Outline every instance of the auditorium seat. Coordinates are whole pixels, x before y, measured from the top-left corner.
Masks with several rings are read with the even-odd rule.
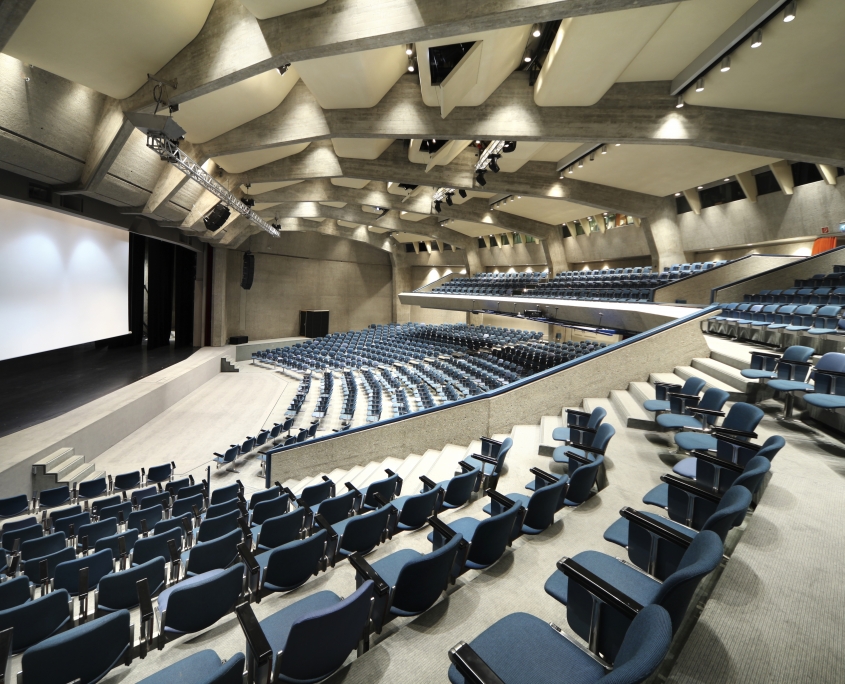
[[[730,437],[744,440],[756,437],[755,429],[764,415],[760,408],[743,402],[736,402],[731,408],[720,426],[713,430]],[[712,434],[706,434],[702,432],[703,428],[684,428],[688,430],[699,430],[695,432],[681,432],[675,435],[675,442],[681,450],[687,451],[702,450],[715,450],[717,446],[716,437]]]
[[[300,539],[305,535],[306,515],[306,508],[297,508],[285,514],[266,520],[261,526],[256,545],[256,551],[260,553],[280,546],[294,540]]]
[[[238,498],[238,496],[242,491],[242,486],[239,481],[234,484],[216,488],[211,493],[209,504],[214,505]]]
[[[130,615],[128,611],[119,611],[110,615],[95,619],[73,629],[53,636],[28,649],[24,654],[21,661],[23,682],[35,684],[66,684],[77,680],[81,684],[92,684],[98,681],[122,661],[128,666],[131,662],[131,640]]]
[[[173,684],[177,682],[181,684],[243,684],[245,668],[245,658],[242,653],[238,653],[223,662],[212,649],[206,649],[192,654],[176,662],[141,680],[138,684]]]
[[[19,653],[43,641],[64,628],[71,622],[70,605],[71,598],[67,591],[59,589],[43,596],[0,611],[0,630],[12,628],[12,653]],[[19,578],[25,582],[26,578]]]
[[[145,580],[150,597],[156,597],[164,588],[166,583],[165,566],[165,557],[158,556],[142,564],[135,565],[128,569],[106,575],[100,581],[98,586],[96,612],[98,616],[122,610],[131,610],[139,605],[138,583]]]
[[[687,379],[683,386],[679,386],[665,383],[655,383],[655,391],[657,398],[653,400],[648,400],[643,403],[643,408],[647,411],[656,413],[670,411],[671,409],[669,394],[675,393],[687,396],[698,395],[704,389],[705,381],[700,378],[694,376]]]
[[[158,597],[157,606],[160,616],[160,625],[159,640],[165,640],[186,634],[199,632],[213,625],[227,614],[233,611],[239,600],[243,589],[244,566],[238,563],[227,569],[214,569],[187,578],[161,592]]]
[[[318,572],[326,558],[328,533],[321,529],[305,539],[295,539],[256,556],[256,560],[263,571],[261,582],[261,589],[277,593],[291,591],[302,585]]]
[[[182,559],[185,566],[185,574],[189,577],[205,573],[214,570],[226,568],[234,562],[238,556],[237,545],[242,541],[242,532],[237,529],[222,536],[209,541],[198,543],[182,554]]]
[[[780,435],[772,435],[761,445],[755,444],[749,441],[735,440],[723,435],[717,437],[717,448],[715,452],[715,457],[729,461],[742,467],[746,466],[749,460],[755,456],[764,456],[771,462],[775,456],[786,443],[785,439]],[[681,460],[673,468],[674,473],[693,480],[698,478],[698,462],[696,456],[699,452],[695,452],[692,456]],[[711,477],[712,466],[705,468],[702,472],[703,478]]]
[[[570,431],[573,427],[578,428],[588,428],[593,431],[597,429],[607,415],[607,411],[602,407],[598,406],[589,413],[574,409],[566,409],[567,419],[567,427],[554,428],[552,436],[554,440],[563,442],[570,441]]]
[[[381,508],[345,519],[336,523],[331,524],[332,529],[338,534],[336,557],[344,558],[355,552],[362,554],[368,553],[383,541],[392,531],[390,527],[391,517],[395,510],[391,505],[386,505]]]
[[[30,501],[26,494],[21,494],[1,499],[0,500],[0,518],[5,518],[14,517],[23,514],[29,510]]]
[[[678,402],[684,407],[685,411],[659,414],[656,418],[657,425],[666,430],[679,430],[685,428],[705,429],[715,424],[718,418],[726,416],[722,410],[729,397],[729,393],[719,388],[710,388],[704,394],[701,400],[691,406],[686,406],[686,402]],[[676,402],[679,397],[673,397]]]
[[[652,604],[641,609],[631,621],[614,659],[606,665],[572,639],[563,637],[560,629],[546,621],[525,613],[513,613],[499,620],[468,644],[462,641],[449,651],[451,664],[448,673],[450,684],[467,684],[472,681],[472,673],[477,673],[483,683],[534,684],[542,682],[556,682],[560,684],[638,684],[648,678],[658,667],[668,652],[672,639],[672,620],[664,608]]]
[[[611,556],[595,551],[585,551],[558,562],[558,568],[545,584],[545,592],[567,607],[567,620],[571,628],[583,639],[595,645],[595,652],[614,660],[621,649],[629,625],[638,612],[633,606],[659,605],[666,609],[671,619],[672,631],[677,631],[699,582],[717,567],[722,559],[723,545],[717,534],[711,531],[703,531],[696,536],[684,553],[676,571],[661,582]],[[619,600],[609,604],[605,598],[603,591],[608,591]],[[599,589],[585,571],[605,582]],[[594,600],[601,604],[601,612],[594,609]],[[596,637],[591,639],[592,629],[598,630]],[[599,613],[604,617],[598,621]]]
[[[543,486],[536,488],[530,496],[519,493],[510,493],[505,496],[508,500],[522,505],[526,512],[521,529],[521,533],[533,535],[539,534],[549,527],[554,521],[554,514],[563,507],[569,482],[567,478],[557,478],[550,476],[551,480]],[[493,515],[501,513],[505,510],[502,504],[493,500],[482,509],[489,515]]]
[[[398,497],[390,503],[398,511],[397,530],[404,531],[419,529],[425,525],[429,517],[437,513],[438,503],[444,491],[439,485],[435,486],[420,493]]]

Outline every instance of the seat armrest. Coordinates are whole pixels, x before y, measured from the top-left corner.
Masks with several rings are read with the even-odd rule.
[[[809,361],[790,360],[780,359],[779,363],[786,365],[791,365],[808,367],[812,367],[813,363]],[[845,375],[845,373],[838,373],[834,371],[828,371],[820,370],[816,372],[823,373],[828,373],[838,375]]]
[[[428,524],[436,531],[444,537],[447,541],[452,539],[457,533],[445,523],[435,516],[431,515],[427,520]]]
[[[761,445],[731,437],[725,434],[714,434],[717,440],[717,441],[750,450],[756,453],[762,448]]]
[[[604,454],[604,450],[596,448],[590,445],[581,444],[577,443],[573,443],[569,441],[565,442],[565,446],[571,446],[582,450],[586,452],[602,455]]]
[[[530,469],[530,473],[531,473],[545,481],[551,484],[557,483],[559,481],[558,477],[540,469],[535,467]]]
[[[689,407],[688,409],[690,413],[696,414],[696,413],[708,416],[712,416],[721,417],[725,416],[725,412],[716,410],[702,408],[700,407]]]
[[[702,398],[698,395],[694,395],[670,392],[666,396],[671,396],[689,400],[699,400]]]
[[[767,358],[776,359],[780,359],[783,357],[778,354],[769,353],[753,351],[751,353],[752,358],[756,356]]]
[[[449,651],[449,659],[464,678],[466,684],[505,684],[479,655],[465,642],[461,641]]]
[[[253,578],[257,578],[260,572],[260,566],[249,545],[245,543],[237,544],[237,551],[247,569],[248,577]],[[257,583],[256,581],[254,588],[251,580],[250,582],[250,589],[252,590],[257,589]]]
[[[270,671],[272,663],[273,650],[255,615],[251,606],[247,601],[238,605],[235,609],[238,621],[245,635],[246,639],[253,662],[254,668],[250,666],[250,671],[257,682],[270,681]]]
[[[737,473],[742,473],[745,469],[741,466],[703,451],[696,450],[691,452],[691,455],[701,460]]]
[[[588,459],[588,458],[572,452],[566,451],[565,454],[570,460],[573,460],[582,465],[587,465],[593,462]]]
[[[483,444],[487,444],[501,446],[502,442],[491,438],[482,436],[480,440]]]
[[[490,488],[485,490],[485,494],[491,498],[491,510],[490,515],[496,515],[509,509],[517,503],[513,500]],[[500,506],[502,510],[497,510]]]
[[[498,459],[489,456],[478,454],[473,454],[471,457],[485,463],[493,465],[498,465]]]
[[[378,492],[373,493],[373,497],[380,506],[381,507],[387,506],[391,503]]]
[[[423,482],[424,487],[423,491],[429,491],[433,489],[438,485],[427,476],[423,475],[418,478]]]
[[[660,479],[671,487],[674,487],[687,493],[704,499],[717,504],[721,501],[721,494],[715,492],[711,489],[702,487],[688,480],[680,478],[672,474],[663,474]]]
[[[354,552],[347,558],[353,567],[358,575],[365,581],[372,580],[375,586],[375,591],[378,596],[384,596],[388,594],[390,590],[389,586],[384,580],[358,552]]]
[[[473,470],[477,470],[478,469],[474,466],[464,461],[460,461],[459,460],[458,465],[464,473],[469,472]]]
[[[589,418],[591,414],[587,412],[576,409],[566,409],[566,413],[580,417],[585,417]]]
[[[326,475],[322,475],[321,477],[324,482],[331,482],[331,479]]]
[[[719,426],[721,427],[714,427],[713,430],[714,436],[718,437],[721,434],[725,434],[730,437],[746,437],[750,439],[756,438],[758,437],[757,433],[726,428]]]
[[[625,519],[629,521],[629,524],[634,524],[656,535],[662,539],[669,541],[683,548],[687,548],[691,543],[692,539],[685,535],[679,533],[669,526],[639,512],[629,507],[623,507],[620,511],[620,515]]]
[[[329,540],[337,539],[337,532],[333,528],[328,522],[322,514],[316,513],[314,516],[314,521],[323,529],[328,533]]]
[[[565,557],[557,562],[557,568],[567,576],[569,580],[575,582],[603,603],[614,608],[630,619],[634,618],[644,608],[639,603],[585,568],[571,558]]]
[[[344,483],[347,488],[348,491],[352,491],[357,493],[357,495],[363,497],[363,495],[351,482],[348,482]]]
[[[845,377],[845,372],[840,372],[827,370],[815,369],[815,373],[818,374],[828,375],[834,377]],[[792,363],[794,362],[789,362]]]

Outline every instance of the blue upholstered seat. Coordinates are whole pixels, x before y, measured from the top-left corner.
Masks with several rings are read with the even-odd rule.
[[[245,667],[245,659],[243,653],[237,653],[223,663],[213,650],[207,649],[195,653],[169,666],[142,680],[137,684],[242,684]]]
[[[156,557],[143,564],[136,565],[126,570],[107,575],[100,580],[98,591],[98,600],[97,607],[98,615],[136,607],[139,603],[137,583],[145,578],[151,596],[155,596],[165,587],[165,557]]]
[[[721,427],[750,433],[754,431],[764,415],[761,408],[742,402],[738,402],[733,405],[722,423]],[[679,448],[687,451],[700,450],[705,451],[717,449],[717,441],[715,436],[694,432],[682,432],[674,436],[675,441]]]
[[[438,498],[442,491],[440,485],[418,494],[404,496],[394,499],[391,503],[399,512],[399,516],[397,526],[399,530],[411,530],[421,528],[429,517],[434,514]]]
[[[387,530],[389,518],[393,509],[392,505],[387,505],[381,508],[362,515],[354,516],[333,524],[332,527],[339,536],[337,554],[344,558],[354,552],[365,554],[369,552],[382,541],[382,536]]]
[[[311,576],[315,575],[322,560],[325,556],[328,533],[321,529],[311,536],[304,539],[291,541],[256,556],[259,567],[264,568],[262,583],[263,588],[272,591],[290,591],[304,584]]]
[[[660,427],[670,430],[677,430],[686,427],[702,428],[715,423],[718,416],[700,413],[696,414],[696,408],[712,411],[721,411],[730,396],[728,392],[717,388],[710,388],[704,394],[697,406],[688,408],[686,414],[661,414],[656,417],[656,422]]]
[[[193,548],[182,554],[183,562],[187,562],[185,573],[189,576],[205,573],[212,570],[226,568],[234,562],[237,557],[237,545],[242,541],[242,532],[238,529],[213,540],[196,544]]]
[[[209,627],[233,610],[239,599],[243,587],[244,565],[237,564],[226,570],[212,570],[186,579],[164,590],[158,597],[158,608],[163,614],[164,632],[170,636],[197,632]]]
[[[698,395],[705,386],[705,381],[700,378],[694,376],[687,379],[678,391],[680,394],[691,395]],[[643,403],[643,407],[646,411],[655,412],[659,412],[670,411],[670,402],[668,398],[660,399],[648,400]]]
[[[75,596],[80,593],[79,580],[79,571],[83,568],[88,568],[88,588],[95,589],[101,579],[113,571],[112,553],[110,549],[102,549],[101,551],[60,563],[56,566],[53,585],[57,589],[66,589],[70,595]]]
[[[455,532],[462,535],[465,540],[471,544],[465,567],[469,569],[482,569],[488,567],[500,559],[513,536],[514,528],[521,506],[517,503],[505,511],[481,520],[468,517],[449,522],[449,527]],[[447,542],[435,531],[428,535],[428,540],[432,542],[435,549],[439,548]]]
[[[592,430],[596,430],[606,416],[607,412],[604,408],[599,406],[593,409],[587,419],[583,421],[583,425],[579,422],[576,427],[586,427]],[[568,426],[564,427],[554,428],[552,436],[555,441],[570,441],[571,422]],[[574,414],[567,413],[567,420],[575,420]]]
[[[297,508],[285,514],[266,520],[261,526],[257,541],[257,552],[263,552],[300,538],[304,532],[306,512],[304,508]]]
[[[70,623],[70,610],[69,606],[70,596],[67,591],[61,589],[31,601],[28,600],[0,611],[0,631],[13,627],[12,653],[18,653],[49,637]],[[26,585],[27,595],[29,592],[28,583],[25,577],[18,577],[18,586]]]
[[[749,443],[748,448],[740,448],[739,452],[734,454],[733,450],[722,449],[722,441],[717,441],[717,456],[723,457],[729,460],[734,461],[739,465],[745,467],[748,461],[755,456],[765,456],[770,462],[785,444],[785,439],[779,435],[772,435],[760,446]],[[677,474],[690,479],[698,479],[697,467],[698,459],[693,456],[680,460],[672,469]]]

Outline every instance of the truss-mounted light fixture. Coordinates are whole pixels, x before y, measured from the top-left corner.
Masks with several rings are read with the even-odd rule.
[[[171,118],[153,114],[133,113],[127,115],[131,122],[147,135],[147,146],[158,154],[161,159],[174,165],[189,178],[219,198],[221,202],[245,217],[251,222],[274,237],[280,237],[279,231],[261,218],[252,208],[242,201],[205,171],[197,162],[179,148],[178,142],[186,132]]]

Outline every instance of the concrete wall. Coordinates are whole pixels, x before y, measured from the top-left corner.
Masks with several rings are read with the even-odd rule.
[[[762,290],[781,289],[793,287],[794,280],[811,278],[814,274],[833,272],[834,265],[845,265],[845,246],[818,255],[801,260],[794,265],[772,272],[763,274],[744,282],[722,288],[715,292],[715,301],[724,302],[743,302],[743,295],[756,293]]]
[[[563,243],[568,262],[573,269],[580,269],[587,263],[604,263],[608,261],[638,257],[644,260],[636,265],[651,265],[651,256],[648,244],[642,228],[635,225],[626,225],[609,230],[604,233],[592,233],[563,239]]]
[[[31,491],[31,466],[40,459],[63,447],[72,447],[77,455],[83,455],[89,462],[192,392],[220,372],[221,357],[232,354],[233,347],[209,348],[199,350],[185,360],[53,419],[7,436],[0,439],[0,498]],[[151,454],[150,466],[156,458]]]
[[[789,196],[779,192],[758,196],[756,204],[746,200],[737,201],[703,209],[701,215],[688,212],[678,216],[684,251],[690,252],[800,237],[821,237],[821,227],[828,226],[833,231],[837,231],[839,223],[845,219],[845,183],[841,179],[837,186],[831,186],[822,181],[795,187],[793,195]]]
[[[670,285],[654,290],[654,301],[675,303],[679,300],[691,304],[710,304],[712,289],[752,276],[777,267],[797,261],[801,257],[752,255],[742,259],[676,282]]]
[[[701,262],[719,260],[732,260],[753,254],[784,255],[806,257],[811,255],[814,242],[814,238],[806,240],[794,241],[782,243],[767,243],[751,247],[746,246],[729,249],[715,249],[692,253],[693,262]]]
[[[709,350],[700,329],[702,315],[649,337],[611,350],[599,357],[576,365],[549,376],[493,396],[318,442],[308,443],[272,457],[270,464],[270,481],[283,481],[333,469],[364,465],[375,456],[404,458],[411,453],[423,453],[428,449],[442,450],[449,443],[463,444],[479,436],[510,431],[514,424],[536,423],[541,416],[558,414],[564,406],[578,406],[585,397],[604,397],[613,389],[626,388],[629,382],[646,380],[651,372],[670,372],[676,365],[687,365],[693,357],[709,356]]]

